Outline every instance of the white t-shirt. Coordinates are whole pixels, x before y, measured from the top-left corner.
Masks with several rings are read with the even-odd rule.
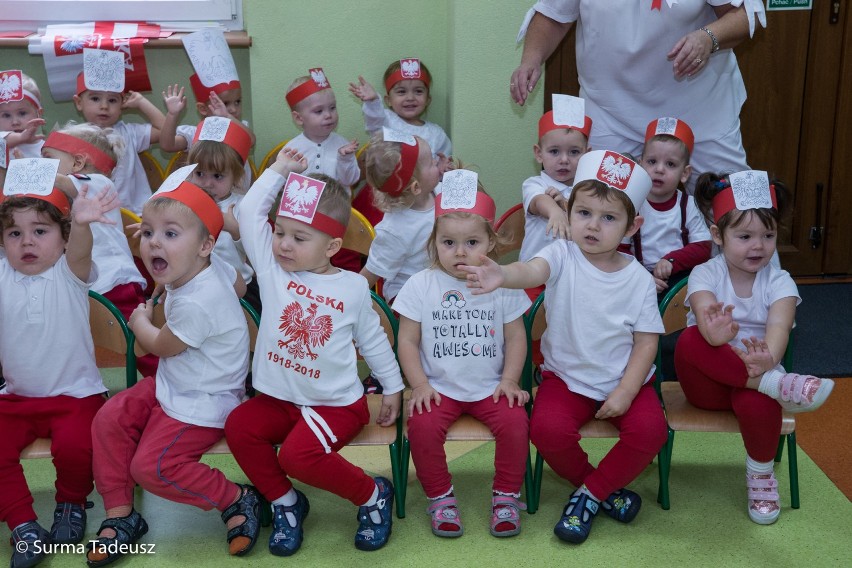
[[[112,173],[112,178],[117,190],[121,206],[140,214],[145,203],[150,197],[152,193],[145,171],[138,154],[148,149],[151,145],[150,139],[152,127],[147,123],[127,123],[121,120],[112,126],[115,133],[123,139],[125,146]]]
[[[787,297],[795,297],[797,307],[801,302],[796,285],[788,272],[773,265],[769,264],[758,272],[753,283],[751,297],[743,298],[736,295],[731,281],[727,263],[723,253],[694,268],[689,276],[686,305],[690,306],[690,296],[697,291],[708,291],[714,294],[718,302],[734,306],[732,316],[739,325],[737,336],[728,343],[733,347],[743,349],[742,339],[747,339],[753,336],[761,338],[766,337],[766,325],[769,309],[774,302]],[[687,316],[687,326],[696,325],[696,318],[691,309]],[[780,364],[775,368],[782,370]]]
[[[523,290],[499,289],[487,294],[472,295],[464,283],[438,268],[424,270],[412,276],[400,291],[394,303],[394,311],[421,324],[420,360],[430,385],[441,394],[463,402],[479,401],[491,396],[502,377],[505,339],[503,332],[504,325],[521,317],[530,306],[530,302]]]
[[[104,294],[121,284],[136,283],[145,286],[146,281],[139,271],[133,259],[123,227],[119,209],[114,209],[105,215],[116,224],[96,223],[90,224],[93,236],[92,260],[98,265],[98,279],[90,286],[93,291]],[[71,175],[69,178],[79,193],[83,185],[88,185],[87,199],[93,199],[115,187],[110,179],[98,173]]]
[[[665,212],[654,209],[646,200],[640,209],[639,214],[644,218],[644,222],[640,229],[643,264],[649,271],[653,271],[656,264],[666,254],[684,247],[681,235],[681,205],[680,200],[687,199],[686,214],[686,225],[689,243],[704,241],[711,241],[711,236],[703,216],[694,201],[693,197],[678,190],[675,205]]]
[[[571,187],[555,180],[543,171],[540,175],[531,177],[524,181],[522,188],[523,205],[525,213],[524,237],[519,255],[519,260],[525,262],[533,257],[546,246],[556,240],[553,236],[547,234],[547,221],[544,217],[530,213],[529,208],[533,199],[540,195],[544,195],[549,187],[557,189],[567,201],[571,192]]]
[[[434,225],[435,215],[434,206],[427,210],[404,209],[387,212],[375,228],[376,235],[371,245],[366,265],[367,270],[385,279],[383,287],[383,294],[390,302],[395,297],[405,282],[414,274],[429,267],[430,261],[425,247]]]
[[[2,394],[13,394],[30,397],[50,397],[62,395],[80,398],[107,392],[95,362],[94,349],[89,322],[88,285],[97,278],[97,270],[93,263],[88,283],[81,281],[70,270],[64,254],[52,267],[35,276],[27,276],[13,269],[6,258],[0,259],[0,357],[6,386]]]
[[[156,395],[159,403],[167,415],[182,422],[210,428],[222,428],[229,413],[240,403],[245,391],[244,385],[248,370],[249,344],[247,324],[238,298],[233,288],[236,272],[232,267],[214,258],[210,265],[185,284],[175,289],[166,284],[165,312],[167,324],[174,335],[190,347],[175,356],[160,358],[156,379]]]
[[[322,143],[313,142],[302,133],[292,139],[286,144],[284,148],[293,148],[299,151],[308,160],[308,166],[303,175],[316,174],[324,174],[336,180],[342,185],[351,186],[357,183],[360,178],[360,169],[354,152],[342,158],[337,151],[342,147],[347,145],[351,142],[333,131]]]
[[[197,128],[197,125],[180,125],[176,127],[176,136],[182,136],[186,141],[186,150],[187,156],[191,149]],[[237,183],[237,187],[243,194],[247,191],[251,184],[252,174],[250,163],[247,159],[244,165],[244,174],[242,179]],[[248,127],[249,123],[246,121],[241,121],[244,126]]]
[[[365,120],[365,128],[367,132],[372,133],[379,130],[384,126],[400,132],[417,136],[429,143],[433,158],[439,153],[449,157],[452,153],[452,143],[442,128],[435,123],[424,121],[423,125],[413,125],[406,122],[391,110],[384,107],[379,98],[372,101],[364,102],[362,108]]]
[[[258,334],[252,368],[253,387],[267,395],[303,406],[348,406],[363,397],[363,387],[358,376],[356,364],[356,347],[383,386],[385,395],[400,392],[404,387],[394,354],[374,309],[366,280],[357,273],[346,271],[321,275],[310,272],[287,272],[276,262],[272,249],[272,230],[268,222],[267,213],[286,179],[269,168],[258,178],[242,201],[238,217],[243,245],[255,271],[264,310]]]
[[[246,284],[252,281],[254,272],[252,268],[248,263],[241,241],[234,241],[230,234],[226,231],[222,230],[217,238],[215,246],[212,253],[239,271]],[[231,205],[235,205],[234,212],[235,217],[243,196],[232,192],[230,196],[217,203],[223,214],[227,214],[228,210]]]
[[[541,350],[544,357],[543,369],[553,372],[563,380],[571,391],[596,400],[604,400],[619,384],[623,376],[634,345],[634,332],[660,333],[664,330],[657,303],[656,287],[652,276],[630,255],[622,255],[632,260],[627,266],[615,272],[603,272],[590,263],[573,241],[559,240],[544,248],[537,256],[545,260],[550,268],[550,276],[546,283],[545,304],[547,320],[547,327],[542,337]],[[645,381],[653,376],[655,368],[652,364]]]

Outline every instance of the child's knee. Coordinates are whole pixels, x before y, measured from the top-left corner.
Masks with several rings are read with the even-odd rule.
[[[130,467],[130,475],[132,479],[142,487],[147,489],[158,483],[159,478],[157,469],[157,461],[147,457],[141,456],[138,454],[131,460]]]

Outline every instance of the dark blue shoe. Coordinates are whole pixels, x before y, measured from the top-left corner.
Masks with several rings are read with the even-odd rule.
[[[51,541],[49,534],[45,529],[41,527],[37,521],[30,521],[19,526],[12,531],[10,540],[13,550],[9,568],[31,568],[43,560],[46,556],[44,549]]]
[[[392,510],[394,495],[393,486],[389,479],[382,477],[374,478],[379,490],[378,499],[376,505],[359,507],[358,516],[359,526],[355,536],[355,545],[359,550],[368,551],[378,550],[386,544],[392,532]],[[371,511],[378,511],[382,519],[380,523],[373,523],[370,515]]]
[[[618,521],[625,523],[631,522],[637,515],[641,507],[642,501],[640,496],[634,492],[624,488],[611,493],[606,500],[600,504],[606,514]]]
[[[576,544],[580,544],[586,540],[590,532],[592,522],[599,509],[600,503],[578,489],[571,497],[563,512],[561,519],[554,527],[554,532],[557,537],[564,541]]]
[[[273,528],[269,538],[269,550],[273,555],[282,556],[289,556],[297,552],[303,542],[303,521],[307,516],[310,508],[308,498],[301,492],[296,489],[297,501],[293,506],[273,505]],[[293,514],[296,520],[296,526],[292,527],[286,517],[288,512]]]

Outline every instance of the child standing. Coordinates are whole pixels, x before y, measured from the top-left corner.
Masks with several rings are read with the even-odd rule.
[[[392,532],[393,484],[384,477],[371,478],[337,452],[354,438],[369,420],[369,410],[357,372],[355,346],[386,387],[378,424],[392,427],[399,413],[403,385],[393,353],[375,312],[366,282],[359,275],[333,267],[329,260],[340,248],[350,210],[348,191],[331,178],[306,178],[295,173],[306,169],[308,160],[293,150],[281,150],[276,160],[255,182],[241,204],[238,219],[244,245],[259,281],[264,310],[251,371],[257,395],[237,408],[227,420],[226,435],[237,462],[273,506],[273,530],[268,544],[271,554],[288,557],[298,551],[303,539],[302,523],[310,507],[306,496],[292,486],[291,477],[343,497],[359,507],[355,546],[362,550],[376,550],[386,544]],[[280,188],[284,187],[273,234],[267,214]]]
[[[519,501],[529,447],[529,424],[525,406],[530,394],[518,387],[526,355],[525,327],[522,316],[531,303],[521,291],[499,289],[484,295],[462,294],[467,273],[459,268],[460,264],[478,266],[481,256],[494,255],[497,237],[493,229],[495,206],[493,200],[473,183],[469,187],[474,195],[460,199],[445,192],[437,197],[435,224],[427,246],[433,267],[415,274],[403,287],[393,306],[400,315],[399,355],[402,368],[412,388],[409,410],[408,435],[417,474],[429,502],[427,510],[432,519],[432,531],[436,536],[455,537],[464,534],[443,446],[448,428],[463,414],[468,414],[488,425],[496,440],[492,505],[491,534],[498,537],[514,536],[520,532],[520,510],[527,508]],[[454,174],[476,174],[455,169]],[[458,335],[466,329],[469,335]]]
[[[791,412],[813,411],[823,403],[833,389],[833,381],[786,372],[781,363],[794,322],[796,306],[802,301],[790,275],[769,262],[776,249],[778,227],[789,202],[789,193],[781,183],[770,183],[765,172],[745,171],[723,177],[709,172],[700,176],[696,185],[696,199],[702,211],[715,220],[710,230],[714,242],[721,247],[722,254],[695,268],[689,278],[686,303],[690,308],[687,327],[680,336],[675,351],[675,367],[686,397],[695,407],[712,410],[732,410],[737,417],[746,451],[746,483],[748,490],[748,515],[756,524],[772,524],[780,515],[780,501],[773,469],[782,420],[782,409]]]
[[[45,122],[42,117],[43,109],[40,103],[41,96],[37,85],[33,79],[19,70],[0,71],[0,81],[5,87],[0,93],[0,138],[5,139],[10,156],[14,158],[38,158],[40,154],[43,136],[38,133]]]
[[[693,199],[683,188],[690,176],[692,168],[689,163],[694,141],[693,132],[687,124],[679,119],[667,117],[653,120],[647,127],[641,164],[652,180],[652,188],[639,213],[645,220],[641,230],[633,236],[631,253],[653,274],[658,294],[664,294],[666,290],[688,275],[692,268],[710,259],[711,249],[710,234],[702,216]]]
[[[135,484],[163,498],[209,510],[218,508],[228,530],[229,553],[240,556],[249,553],[259,534],[259,496],[252,487],[238,485],[228,480],[223,473],[198,461],[203,453],[222,438],[225,418],[240,402],[248,366],[249,343],[246,322],[233,285],[239,275],[228,265],[210,257],[224,220],[215,202],[204,191],[189,182],[174,183],[171,176],[144,206],[141,227],[141,254],[148,271],[166,288],[165,324],[161,329],[152,324],[153,300],[139,305],[128,322],[137,339],[137,347],[161,357],[156,377],[149,376],[109,400],[99,412],[92,427],[95,478],[107,515],[87,551],[88,565],[101,566],[113,562],[148,531],[148,524],[133,507]]]
[[[488,292],[498,287],[525,288],[546,283],[547,328],[541,340],[543,379],[536,398],[530,425],[530,439],[553,470],[577,487],[553,530],[559,539],[580,544],[589,536],[593,519],[601,507],[614,519],[630,523],[641,507],[640,496],[623,487],[633,481],[652,460],[667,439],[666,422],[651,382],[659,334],[663,331],[652,276],[631,258],[617,250],[622,238],[631,236],[643,223],[636,214],[651,187],[651,179],[634,161],[612,151],[591,151],[580,159],[569,202],[571,241],[557,240],[528,262],[501,266],[485,258],[481,267],[468,267],[468,284],[475,294]],[[619,429],[619,440],[595,468],[580,445],[579,429],[592,418],[608,420]]]
[[[375,228],[377,234],[372,242],[366,265],[361,273],[373,287],[379,278],[384,278],[383,295],[390,303],[409,277],[429,266],[426,244],[434,224],[434,210],[435,198],[433,192],[439,182],[441,175],[428,143],[422,139],[386,129],[374,136],[366,153],[366,173],[368,183],[378,191],[374,196],[376,206],[387,214]]]
[[[90,329],[88,290],[96,271],[91,259],[92,235],[89,225],[94,222],[110,222],[104,214],[118,205],[114,192],[91,199],[76,199],[72,208],[67,197],[53,186],[57,166],[53,160],[24,159],[11,162],[0,208],[0,228],[6,256],[0,259],[0,358],[7,384],[0,394],[0,486],[0,518],[12,530],[12,568],[35,566],[45,555],[34,543],[78,543],[83,539],[86,521],[85,500],[93,488],[91,424],[96,412],[104,403],[106,389],[96,366]],[[21,451],[39,437],[51,437],[51,452],[56,470],[56,506],[50,533],[40,526],[20,462]],[[36,177],[46,182],[39,189],[31,181]],[[20,189],[15,180],[27,180]],[[84,198],[87,191],[84,185],[80,193]]]

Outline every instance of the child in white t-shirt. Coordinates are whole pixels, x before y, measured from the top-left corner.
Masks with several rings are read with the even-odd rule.
[[[638,164],[612,151],[591,151],[580,158],[569,202],[571,241],[561,239],[544,248],[530,261],[501,266],[484,257],[480,267],[468,267],[468,285],[476,293],[484,293],[500,287],[525,288],[546,283],[545,303],[548,325],[541,342],[543,379],[535,401],[530,424],[530,439],[554,471],[577,487],[554,529],[556,536],[570,543],[581,543],[588,537],[593,519],[601,507],[614,519],[629,523],[639,511],[641,498],[624,487],[636,478],[664,445],[667,434],[665,419],[652,384],[658,339],[663,327],[657,306],[655,286],[651,275],[630,256],[617,251],[622,238],[631,236],[643,223],[637,212],[651,187],[651,180]],[[592,418],[607,420],[619,429],[619,441],[594,468],[580,445],[579,429]]]
[[[39,158],[44,136],[40,134],[41,128],[45,123],[43,116],[43,109],[40,102],[41,94],[36,82],[29,76],[19,70],[0,71],[0,81],[5,86],[0,93],[0,138],[5,140],[9,158]]]
[[[107,514],[96,536],[88,546],[87,559],[90,565],[105,565],[120,557],[149,530],[146,521],[134,507],[134,485],[161,497],[207,510],[218,509],[226,525],[230,554],[242,556],[250,551],[259,535],[259,496],[254,488],[229,481],[222,472],[198,461],[203,453],[222,438],[226,416],[241,402],[248,365],[249,343],[247,326],[237,294],[245,291],[238,273],[230,266],[210,256],[224,221],[216,203],[200,188],[185,180],[174,188],[168,179],[143,207],[140,248],[144,263],[157,282],[165,285],[165,323],[161,329],[153,324],[153,299],[139,305],[128,322],[136,337],[137,352],[152,352],[161,358],[156,377],[149,376],[111,398],[98,413],[92,426],[95,480]]]
[[[485,423],[496,437],[495,472],[492,490],[491,534],[497,537],[513,536],[520,533],[520,511],[527,507],[519,501],[529,447],[529,422],[524,406],[530,395],[518,386],[526,355],[526,337],[523,315],[531,303],[522,291],[502,289],[483,295],[471,295],[464,287],[467,275],[458,265],[479,265],[481,255],[494,255],[497,237],[493,229],[495,206],[490,196],[471,185],[475,194],[472,207],[460,207],[441,203],[449,194],[443,193],[437,197],[435,224],[427,245],[432,267],[416,274],[405,283],[393,306],[400,315],[398,351],[401,365],[412,390],[409,408],[408,436],[418,478],[429,502],[427,510],[432,519],[432,531],[436,536],[457,537],[464,533],[444,450],[447,429],[463,414],[468,414]]]

